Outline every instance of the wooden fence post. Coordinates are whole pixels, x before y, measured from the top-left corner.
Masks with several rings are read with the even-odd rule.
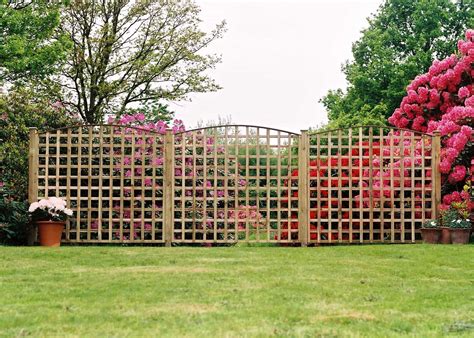
[[[309,234],[309,182],[308,178],[309,168],[309,139],[307,130],[302,130],[299,141],[298,154],[298,226],[298,237],[302,246],[307,246],[308,242]]]
[[[164,143],[164,155],[165,159],[164,166],[164,174],[163,215],[163,227],[165,246],[170,247],[173,239],[174,219],[173,215],[174,211],[173,185],[174,181],[174,170],[173,166],[174,160],[174,138],[171,129],[167,129],[165,134]]]
[[[439,167],[440,163],[441,141],[440,131],[434,131],[432,139],[431,162],[432,160],[432,207],[434,218],[438,220],[439,214],[439,206],[441,203],[441,175]]]
[[[29,170],[28,183],[28,201],[30,204],[38,201],[38,168],[39,139],[38,130],[33,127],[29,129],[29,153],[28,158],[29,162],[28,165]],[[36,228],[31,224],[27,224],[27,245],[33,245],[36,240]]]

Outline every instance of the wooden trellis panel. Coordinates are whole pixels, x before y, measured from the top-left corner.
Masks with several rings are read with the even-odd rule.
[[[176,135],[174,145],[174,218],[173,241],[187,243],[213,242],[220,243],[235,242],[239,240],[249,242],[279,242],[283,243],[297,241],[298,228],[291,225],[291,216],[298,213],[297,184],[296,178],[292,181],[291,172],[297,169],[298,163],[297,135],[284,131],[252,126],[225,126],[194,130]]]
[[[163,165],[164,151],[163,146],[164,136],[135,128],[116,126],[79,126],[40,134],[37,138],[38,155],[37,186],[37,199],[55,195],[64,198],[75,215],[67,222],[64,241],[69,242],[106,243],[115,242],[163,242]]]
[[[420,239],[419,229],[424,221],[437,216],[437,206],[440,202],[440,176],[439,169],[440,137],[385,127],[362,127],[316,133],[302,131],[301,135],[285,131],[255,126],[222,126],[198,129],[175,134],[168,130],[165,135],[137,128],[104,125],[100,126],[78,126],[39,134],[31,129],[29,159],[30,171],[29,202],[48,196],[62,196],[75,214],[67,223],[63,242],[88,243],[232,243],[239,241],[310,245],[329,243],[413,243]]]
[[[404,130],[376,127],[361,127],[317,133],[309,135],[309,170],[307,177],[309,184],[309,243],[371,243],[380,242],[397,243],[414,242],[420,239],[419,229],[425,221],[436,217],[436,206],[439,202],[440,188],[438,165],[432,154],[439,156],[439,137]]]

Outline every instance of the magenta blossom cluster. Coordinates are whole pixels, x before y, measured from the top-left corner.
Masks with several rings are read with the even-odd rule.
[[[468,167],[474,157],[473,151],[474,137],[474,87],[473,83],[474,73],[474,30],[470,29],[465,33],[466,39],[458,42],[458,55],[453,55],[441,61],[434,61],[428,72],[415,78],[407,88],[407,94],[403,99],[400,106],[387,121],[398,128],[406,128],[422,132],[431,133],[439,131],[442,137],[442,144],[440,169],[444,186],[443,190],[446,194],[460,189],[469,177]]]
[[[161,134],[165,134],[167,129],[171,129],[174,134],[185,131],[185,127],[182,120],[177,119],[173,120],[171,127],[164,121],[160,120],[156,122],[147,121],[145,114],[141,113],[136,113],[134,114],[126,114],[119,117],[109,116],[107,123],[114,125],[129,126],[138,127],[145,130],[149,131],[153,131],[157,132]]]

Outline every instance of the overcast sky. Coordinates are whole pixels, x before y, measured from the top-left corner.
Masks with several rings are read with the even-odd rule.
[[[208,31],[217,23],[224,19],[227,21],[227,31],[223,38],[213,43],[207,52],[222,54],[223,62],[210,73],[223,88],[216,92],[191,95],[192,102],[179,102],[170,106],[189,128],[195,126],[199,120],[207,121],[230,116],[233,123],[259,125],[295,131],[319,125],[327,120],[324,108],[318,101],[329,89],[345,88],[346,84],[340,65],[351,57],[351,44],[360,37],[360,31],[368,26],[366,18],[376,11],[383,0],[196,0],[202,9],[201,16],[204,28]]]

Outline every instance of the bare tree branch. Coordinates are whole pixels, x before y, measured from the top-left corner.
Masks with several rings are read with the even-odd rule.
[[[199,29],[199,7],[191,1],[181,0],[172,1],[160,0],[135,1],[129,0],[93,0],[89,1],[73,0],[70,7],[63,11],[63,24],[61,28],[69,35],[74,43],[71,56],[66,63],[60,80],[64,83],[62,96],[66,98],[72,107],[89,123],[100,123],[105,114],[123,111],[130,105],[138,103],[185,99],[187,94],[194,92],[214,91],[220,88],[205,72],[221,61],[218,57],[200,54],[213,41],[221,37],[225,29],[225,22],[220,23],[209,35]]]

